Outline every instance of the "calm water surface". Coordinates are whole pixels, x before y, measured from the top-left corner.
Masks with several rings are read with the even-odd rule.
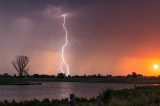
[[[80,97],[85,97],[87,98],[96,97],[102,90],[103,89],[109,88],[116,89],[133,88],[133,84],[119,83],[87,83],[69,82],[47,82],[40,85],[0,85],[0,100],[4,100],[5,99],[9,100],[13,100],[13,99],[17,101],[24,100],[30,100],[36,98],[40,100],[44,99],[45,98],[56,99],[60,99],[64,98],[69,97],[70,94],[73,93],[77,96]],[[138,86],[144,86],[147,84],[138,84]]]

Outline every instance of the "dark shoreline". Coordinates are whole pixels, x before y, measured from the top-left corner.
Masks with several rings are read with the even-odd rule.
[[[20,78],[22,79],[16,78],[0,78],[0,85],[39,85],[43,83],[44,82],[74,82],[89,83],[124,83],[135,84],[133,83],[138,84],[160,84],[160,78]]]
[[[22,82],[18,82],[14,83],[4,83],[0,84],[1,85],[41,85],[43,83],[39,82],[26,82],[20,83]]]

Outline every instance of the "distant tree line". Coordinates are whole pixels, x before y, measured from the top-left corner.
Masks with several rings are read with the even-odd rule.
[[[16,71],[17,71],[18,75],[14,74],[13,76],[8,74],[9,73],[0,74],[0,78],[140,78],[145,77],[141,74],[137,74],[136,72],[131,72],[133,73],[126,75],[128,76],[119,76],[105,75],[97,74],[89,75],[83,74],[85,75],[71,75],[73,76],[69,75],[67,76],[63,73],[59,73],[56,75],[49,75],[41,74],[43,75],[37,74],[29,75],[29,68],[28,63],[29,65],[29,59],[30,61],[29,57],[25,56],[17,56],[15,60],[12,61],[12,64]]]
[[[53,75],[39,74],[35,74],[31,75],[27,74],[24,76],[23,77],[15,74],[13,75],[9,75],[8,73],[0,74],[0,78],[141,78],[145,77],[141,74],[138,74],[134,72],[131,72],[133,73],[126,75],[128,76],[119,76],[105,75],[98,74],[88,75],[71,75],[73,76],[69,75],[67,76],[63,73],[58,73],[57,75]]]

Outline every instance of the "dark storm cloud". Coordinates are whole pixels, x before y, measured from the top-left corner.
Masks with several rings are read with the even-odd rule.
[[[30,34],[26,35],[29,37],[30,35],[30,38],[24,38],[30,40],[31,37],[33,42],[30,43],[35,43],[34,45],[38,45],[43,47],[43,45],[36,44],[36,42],[41,42],[45,41],[50,40],[50,37],[56,36],[56,38],[58,38],[57,31],[60,32],[61,28],[60,24],[58,23],[56,19],[53,19],[55,14],[56,15],[58,15],[55,17],[64,13],[69,13],[83,7],[91,4],[95,2],[97,0],[87,0],[83,1],[79,0],[35,0],[17,0],[13,1],[9,0],[0,0],[0,19],[1,34],[2,32],[1,36],[5,37],[1,39],[8,39],[8,36],[13,36],[9,38],[12,39],[17,38],[22,35],[19,34],[21,31],[18,32],[19,28],[18,27],[17,25],[17,29],[15,26],[18,24],[21,29],[23,26],[25,31],[25,27],[33,27],[26,33],[30,32]],[[15,30],[14,32],[17,30],[17,35],[14,36],[14,35],[9,34],[10,30]],[[14,42],[9,40],[8,42]],[[46,47],[44,43],[44,48],[46,48]],[[30,44],[28,48],[30,48],[31,45]],[[53,15],[54,16],[51,16],[49,15]],[[57,41],[55,40],[54,40],[55,42]],[[48,26],[46,27],[43,26]],[[54,32],[54,36],[53,34]]]
[[[126,60],[122,58],[132,58],[144,56],[152,56],[150,55],[159,56],[160,51],[156,48],[160,48],[159,38],[160,40],[159,31],[160,23],[159,19],[160,19],[159,9],[160,1],[156,0],[0,0],[0,58],[5,61],[0,61],[0,69],[4,72],[11,72],[12,69],[9,61],[13,60],[16,55],[28,55],[36,60],[32,60],[34,64],[32,68],[41,67],[36,64],[45,63],[44,68],[47,64],[51,64],[50,66],[45,67],[52,67],[51,62],[55,63],[58,61],[53,59],[53,61],[49,60],[52,57],[46,57],[51,55],[55,56],[58,54],[63,43],[64,33],[61,26],[62,20],[59,16],[64,13],[68,13],[69,15],[67,19],[67,27],[69,32],[69,36],[70,42],[67,51],[69,59],[68,59],[72,73],[78,74],[77,73],[83,74],[84,73],[116,73],[115,68],[122,71],[121,64],[116,61]],[[36,72],[44,73],[39,71],[41,69],[37,69],[32,73]],[[51,73],[57,69],[53,69],[46,72]],[[50,63],[46,62],[50,61]]]
[[[65,12],[67,10],[72,10],[77,9],[90,4],[96,1],[97,0],[84,0],[86,1],[82,0],[44,0],[46,1],[42,0],[0,0],[0,9],[2,13],[7,14],[24,15],[31,13],[29,12],[38,11],[43,11],[44,8],[46,8],[46,6],[50,5],[58,7],[60,7],[64,8]]]
[[[63,42],[63,33],[61,25],[61,17],[59,20],[54,17],[50,16],[49,10],[52,14],[50,15],[59,15],[63,13],[76,11],[77,10],[81,8],[89,5],[96,1],[97,0],[84,0],[86,1],[78,0],[26,0],[0,0],[0,49],[1,53],[0,56],[1,60],[0,65],[2,73],[3,72],[7,72],[12,69],[11,66],[10,62],[15,58],[15,56],[23,54],[23,55],[27,55],[31,56],[39,51],[47,51],[59,52],[61,46]],[[41,58],[44,53],[40,54],[40,52],[39,53],[39,54]],[[56,13],[61,12],[58,14]]]

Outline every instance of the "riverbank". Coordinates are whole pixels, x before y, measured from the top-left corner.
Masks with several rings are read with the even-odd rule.
[[[47,99],[42,99],[44,100],[40,101],[36,99],[28,101],[25,101],[17,102],[13,100],[12,102],[8,102],[7,100],[0,102],[0,106],[71,106],[71,102],[67,99],[57,100],[50,100],[46,98]],[[79,99],[78,97],[76,100],[76,106],[97,106],[96,103],[97,102],[93,99],[94,100],[88,100],[84,98]]]
[[[90,99],[80,98],[76,98],[76,102],[75,102],[77,106],[100,106],[100,104],[104,104],[104,106],[159,106],[160,104],[160,86],[148,86],[146,87],[138,87],[135,89],[130,89],[114,90],[108,89],[102,92],[99,97]],[[45,100],[40,101],[36,99],[28,101],[23,101],[17,102],[13,100],[12,102],[8,102],[7,100],[0,102],[0,106],[70,106],[71,102],[70,103],[69,99],[55,100],[43,99]]]
[[[144,87],[138,87],[135,89],[131,89],[115,90],[108,90],[104,91],[104,93],[102,94],[104,98],[104,103],[108,104],[108,106],[159,106],[160,104],[160,86],[148,86]]]
[[[76,82],[91,83],[130,83],[145,84],[160,84],[160,78],[21,78],[23,79],[15,78],[0,78],[0,85],[25,85],[25,84],[27,85],[34,84],[32,85],[36,84],[40,84],[44,82]]]

